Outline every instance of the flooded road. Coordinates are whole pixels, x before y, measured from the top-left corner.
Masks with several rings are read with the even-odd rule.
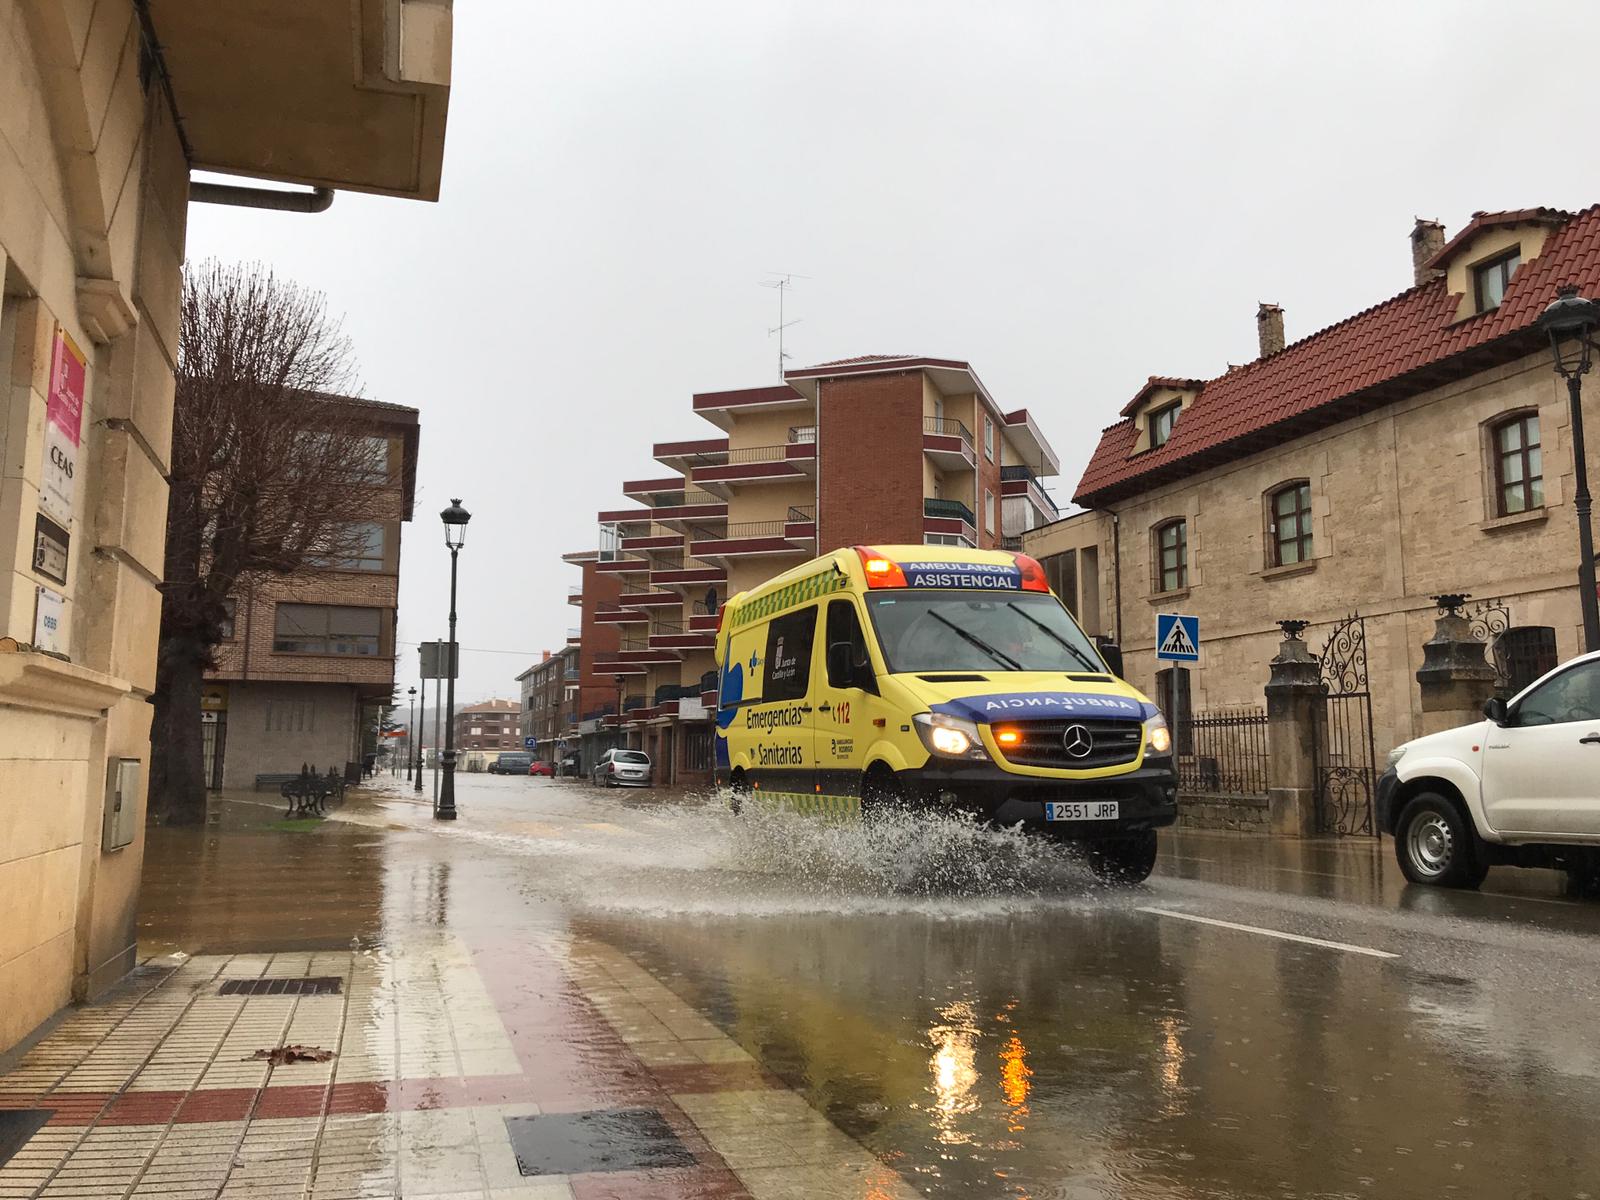
[[[861,829],[651,792],[609,793],[566,781],[462,776],[460,822],[437,826],[407,792],[354,801],[321,826],[286,825],[264,796],[225,803],[209,829],[151,831],[142,935],[147,952],[383,946],[432,928],[458,936],[486,969],[516,979],[518,947],[552,940],[609,946],[627,956],[925,1196],[1065,1197],[1600,1197],[1600,1150],[1592,1134],[1600,1100],[1600,904],[1565,899],[1553,874],[1495,871],[1481,894],[1415,890],[1402,882],[1385,843],[1275,843],[1229,834],[1167,836],[1158,873],[1142,888],[1109,891],[1052,846],[951,821]]]

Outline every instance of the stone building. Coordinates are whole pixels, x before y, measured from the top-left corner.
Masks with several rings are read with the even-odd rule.
[[[8,897],[0,950],[0,1051],[12,1045],[71,999],[95,996],[132,966],[156,653],[181,269],[192,168],[301,185],[315,191],[265,197],[249,188],[195,184],[195,197],[317,212],[345,188],[427,200],[438,197],[449,81],[451,8],[438,0],[360,0],[336,5],[194,4],[178,0],[0,0],[0,686],[0,896]]]
[[[395,669],[395,643],[402,526],[412,518],[419,442],[418,410],[364,399],[328,397],[325,402],[356,413],[373,445],[373,471],[348,486],[377,492],[380,508],[377,521],[362,523],[362,547],[351,555],[288,578],[253,581],[234,601],[234,617],[203,693],[207,779],[212,788],[251,788],[258,774],[298,771],[304,763],[325,774],[330,768],[354,776],[371,747],[365,743],[379,707],[392,699]]]
[[[1129,678],[1170,709],[1214,710],[1234,704],[1258,704],[1281,639],[1277,619],[1307,620],[1306,642],[1316,651],[1339,620],[1360,613],[1376,755],[1425,730],[1417,673],[1436,620],[1435,594],[1464,592],[1507,682],[1520,682],[1582,649],[1573,464],[1566,391],[1534,322],[1565,282],[1600,296],[1600,211],[1529,210],[1478,214],[1450,240],[1435,222],[1419,222],[1412,234],[1415,286],[1316,333],[1285,345],[1282,310],[1271,304],[1257,312],[1261,357],[1213,379],[1152,376],[1105,430],[1074,494],[1084,510],[1024,536],[1024,549],[1043,560],[1058,591],[1091,632],[1111,636],[1125,648]],[[1156,616],[1164,612],[1199,616],[1201,659],[1190,667],[1162,667],[1155,658]],[[1600,382],[1591,382],[1585,401],[1589,461],[1600,459]]]

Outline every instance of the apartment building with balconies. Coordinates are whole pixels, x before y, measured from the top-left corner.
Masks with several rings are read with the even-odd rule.
[[[621,485],[631,505],[601,512],[592,573],[616,584],[616,598],[593,606],[593,621],[617,630],[616,650],[594,655],[594,672],[612,679],[612,705],[622,710],[597,721],[597,738],[615,746],[619,738],[652,755],[658,782],[695,783],[710,779],[715,682],[714,639],[722,602],[803,560],[841,545],[872,543],[954,544],[990,548],[1018,545],[1023,532],[1057,519],[1044,482],[1059,470],[1056,456],[1027,410],[1004,411],[966,362],[910,356],[869,356],[787,372],[784,384],[695,394],[691,409],[723,435],[654,445],[663,474]]]

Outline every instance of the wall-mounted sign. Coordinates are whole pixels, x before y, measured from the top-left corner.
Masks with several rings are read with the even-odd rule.
[[[68,532],[41,513],[36,513],[33,567],[35,572],[64,586],[67,581],[67,568],[70,539]]]
[[[54,339],[46,407],[45,440],[39,501],[40,509],[64,527],[72,522],[76,482],[75,478],[79,465],[82,415],[86,375],[86,359],[67,333],[58,327]]]
[[[226,689],[208,686],[202,694],[201,701],[202,712],[212,713],[228,711],[228,693]]]
[[[64,621],[64,598],[61,594],[39,585],[37,589],[35,626],[33,642],[37,648],[58,653],[66,653]]]

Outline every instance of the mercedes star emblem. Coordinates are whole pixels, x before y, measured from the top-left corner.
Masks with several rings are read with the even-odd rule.
[[[1072,724],[1065,728],[1062,735],[1063,748],[1069,757],[1077,759],[1085,758],[1092,753],[1094,746],[1092,735],[1086,727],[1080,724]]]

